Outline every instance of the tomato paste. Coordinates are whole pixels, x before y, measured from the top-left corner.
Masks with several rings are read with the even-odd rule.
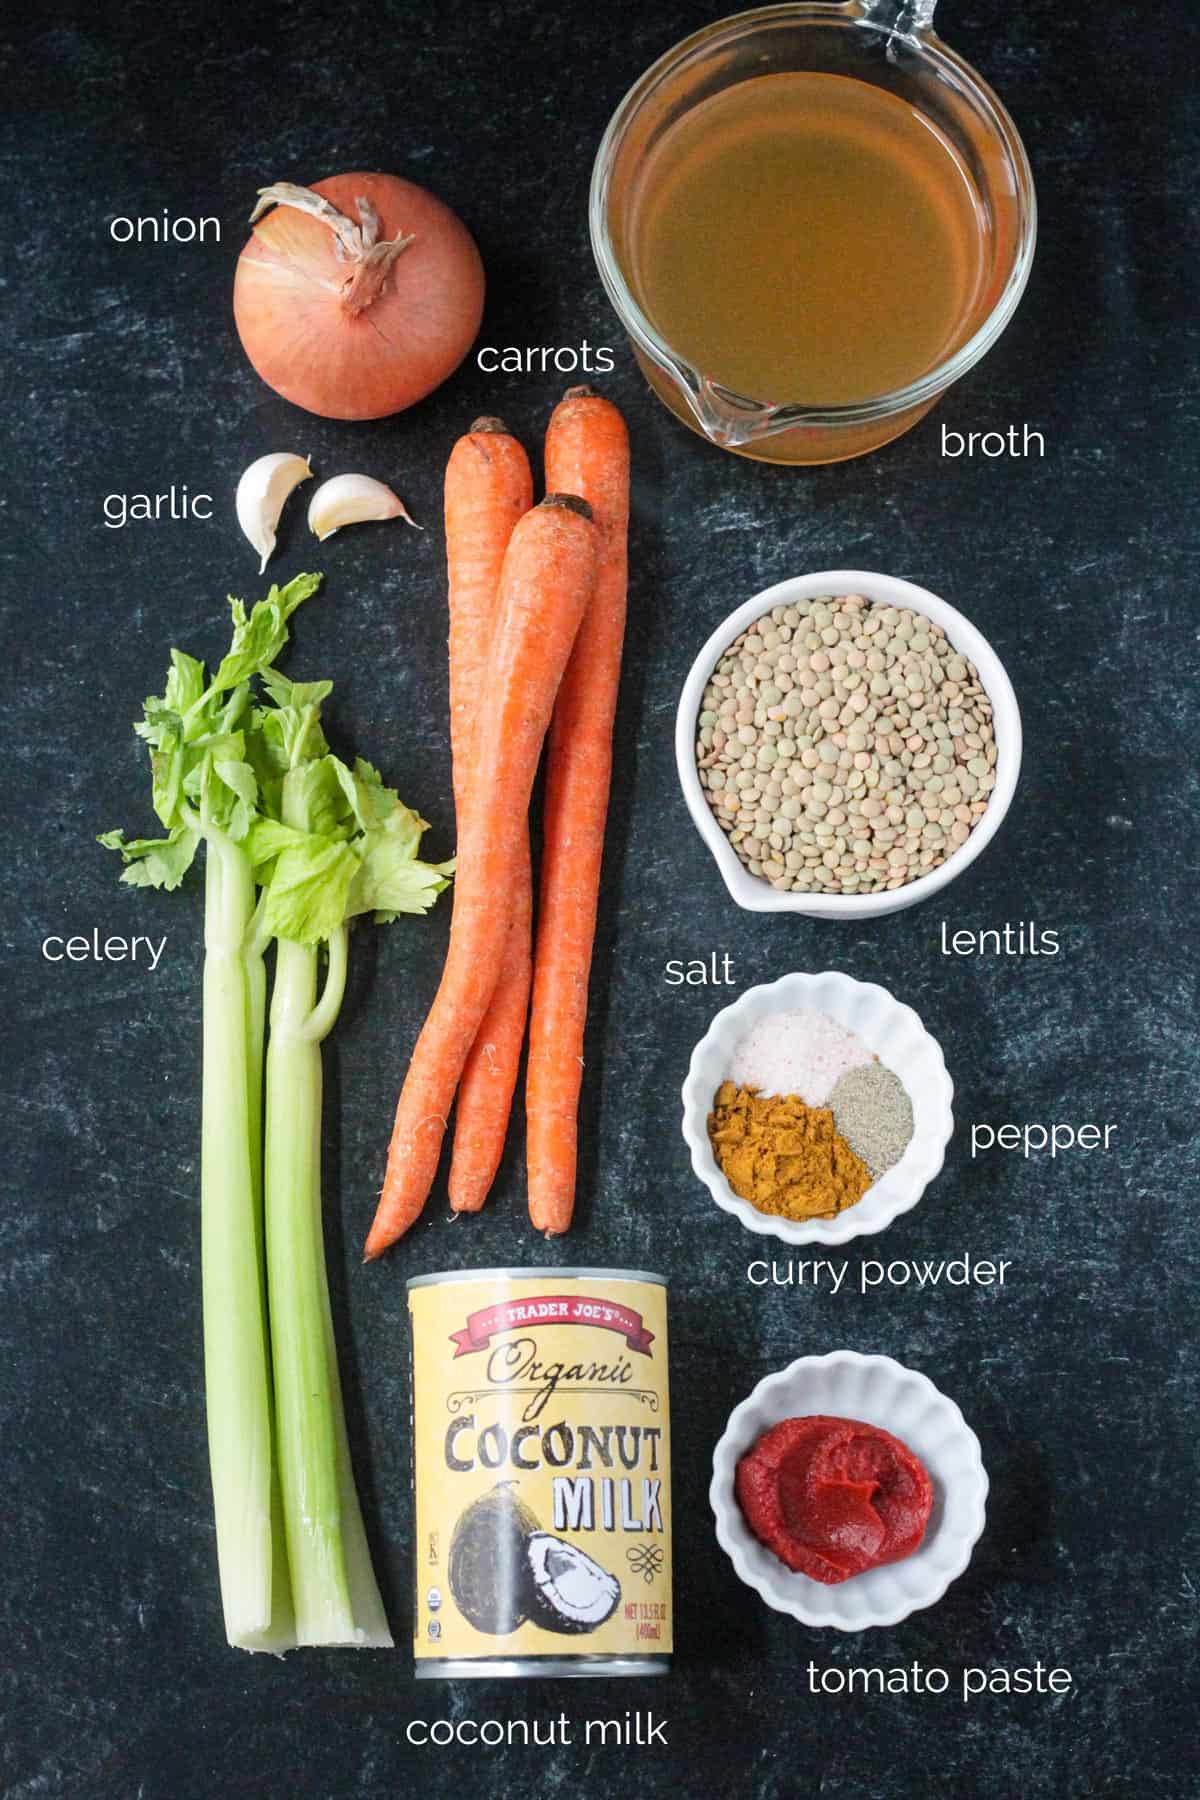
[[[816,1415],[786,1419],[769,1429],[737,1464],[735,1492],[747,1524],[756,1537],[790,1568],[825,1584],[837,1584],[874,1567],[902,1559],[920,1547],[932,1509],[933,1487],[926,1469],[908,1447],[886,1431],[860,1421]]]

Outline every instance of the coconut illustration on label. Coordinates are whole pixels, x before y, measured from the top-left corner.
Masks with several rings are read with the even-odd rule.
[[[618,1580],[582,1550],[545,1532],[535,1532],[528,1541],[527,1552],[530,1579],[529,1602],[531,1615],[546,1629],[567,1633],[592,1632],[612,1615],[622,1594]]]
[[[414,1649],[418,1676],[653,1673],[665,1670],[671,1650],[670,1469],[665,1288],[656,1276],[558,1269],[501,1271],[419,1278],[408,1285],[413,1345],[414,1486],[423,1589],[417,1596]]]
[[[535,1516],[516,1498],[511,1485],[504,1482],[470,1504],[459,1518],[452,1536],[448,1569],[449,1586],[457,1607],[476,1629],[490,1635],[505,1636],[515,1631],[527,1615],[524,1565],[529,1538],[538,1530]]]
[[[595,1560],[565,1540],[540,1529],[534,1513],[517,1497],[513,1484],[501,1483],[486,1495],[472,1502],[458,1520],[452,1538],[448,1568],[450,1589],[458,1609],[479,1631],[496,1636],[510,1635],[529,1618],[548,1631],[569,1634],[591,1632],[611,1616],[620,1598],[620,1582]]]

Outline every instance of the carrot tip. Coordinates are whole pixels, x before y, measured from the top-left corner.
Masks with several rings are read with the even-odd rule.
[[[380,1229],[377,1224],[372,1226],[364,1247],[363,1258],[364,1262],[376,1261],[403,1233],[388,1233],[386,1228]]]
[[[485,415],[476,419],[470,426],[470,433],[478,434],[512,435],[504,421],[497,416]]]
[[[582,384],[568,388],[564,393],[563,400],[568,401],[596,397],[595,390],[586,384]]]

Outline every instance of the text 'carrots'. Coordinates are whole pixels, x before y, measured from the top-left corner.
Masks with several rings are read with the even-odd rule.
[[[448,1114],[467,1058],[497,985],[507,936],[508,910],[525,851],[530,793],[558,689],[595,580],[597,545],[590,506],[572,495],[551,494],[516,524],[505,555],[475,751],[475,793],[460,824],[454,907],[447,958],[438,992],[416,1045],[397,1108],[383,1190],[366,1246],[367,1258],[377,1257],[415,1222],[433,1182]]]
[[[576,1184],[578,1117],[588,996],[612,765],[612,740],[626,619],[629,446],[625,424],[615,406],[586,389],[570,390],[551,418],[545,443],[546,484],[582,495],[591,504],[599,537],[596,582],[559,692],[549,738],[539,916],[535,952],[527,1089],[528,1202],[532,1224],[549,1235],[566,1231],[572,1218]]]

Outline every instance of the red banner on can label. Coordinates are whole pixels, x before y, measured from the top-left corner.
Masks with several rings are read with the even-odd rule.
[[[468,1314],[465,1327],[449,1334],[456,1345],[455,1358],[488,1348],[492,1337],[507,1331],[543,1324],[570,1324],[592,1326],[621,1333],[630,1349],[648,1355],[655,1335],[645,1328],[641,1315],[635,1310],[611,1301],[576,1295],[547,1295],[504,1301]]]

